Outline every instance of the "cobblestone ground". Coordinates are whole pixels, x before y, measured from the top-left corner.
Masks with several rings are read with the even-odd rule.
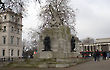
[[[41,68],[43,69],[39,68],[41,69],[37,68],[8,68],[0,69],[1,70],[110,70],[110,60],[104,60],[106,61],[102,60],[104,61],[100,61],[98,62],[92,61],[81,64],[71,67],[67,68]]]

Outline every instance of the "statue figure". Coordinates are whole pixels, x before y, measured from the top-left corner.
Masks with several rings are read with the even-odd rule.
[[[75,48],[75,40],[73,36],[71,39],[71,52],[73,52]]]
[[[57,11],[53,8],[51,4],[49,5],[50,11],[52,14],[52,18],[51,25],[56,26],[60,25],[58,24],[63,24],[60,17],[58,13],[58,11]]]
[[[44,50],[42,51],[51,51],[50,41],[51,43],[50,38],[48,35],[47,38],[46,36],[43,42],[44,44]]]

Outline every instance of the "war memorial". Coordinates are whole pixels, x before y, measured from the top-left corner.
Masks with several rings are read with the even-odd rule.
[[[77,44],[75,40],[76,39],[76,35],[73,35],[71,32],[71,30],[69,26],[63,23],[63,22],[60,17],[61,14],[58,14],[57,9],[56,11],[51,3],[50,4],[48,7],[50,11],[48,12],[52,13],[53,18],[51,19],[49,23],[47,23],[47,27],[44,27],[41,31],[40,35],[39,36],[38,45],[37,49],[38,51],[36,55],[34,55],[35,59],[44,60],[42,59],[46,60],[43,62],[47,62],[49,59],[49,63],[47,63],[45,64],[44,63],[44,67],[48,65],[48,64],[51,65],[49,66],[54,65],[54,67],[67,67],[73,64],[74,64],[75,60],[75,58],[80,54],[76,51],[78,51],[77,48],[78,45]],[[42,68],[42,65],[41,66]]]

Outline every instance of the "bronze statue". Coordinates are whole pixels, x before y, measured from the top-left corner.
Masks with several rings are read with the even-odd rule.
[[[50,42],[51,44],[50,37],[48,36],[46,37],[45,38],[43,44],[44,42],[44,50],[42,51],[51,51],[51,49]]]
[[[71,39],[71,52],[76,51],[74,50],[75,48],[75,40],[73,36]]]

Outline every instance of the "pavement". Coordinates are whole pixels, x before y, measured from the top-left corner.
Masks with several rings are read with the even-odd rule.
[[[104,60],[100,61],[96,61],[98,62],[92,61],[82,64],[69,68],[68,70],[110,70],[110,60]]]
[[[67,68],[9,68],[5,69],[7,68],[1,69],[0,70],[110,70],[110,60],[103,60],[102,61],[98,61],[94,62],[96,61],[92,61],[84,63],[77,65]]]

